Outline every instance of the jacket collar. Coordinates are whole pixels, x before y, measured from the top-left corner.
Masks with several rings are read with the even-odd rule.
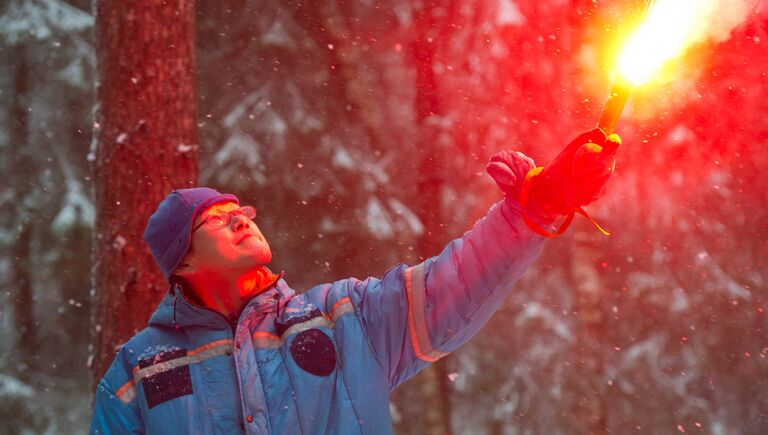
[[[168,291],[149,321],[149,326],[158,326],[179,329],[194,326],[205,327],[213,329],[225,329],[231,327],[225,316],[211,309],[194,304],[184,295],[183,290],[179,284],[169,286]],[[265,291],[253,297],[242,312],[253,310],[259,312],[272,310],[276,306],[275,301],[288,301],[295,293],[282,278],[282,272],[279,279]]]

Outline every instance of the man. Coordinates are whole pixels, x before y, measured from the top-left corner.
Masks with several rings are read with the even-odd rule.
[[[536,258],[554,218],[571,214],[598,197],[612,171],[619,138],[594,130],[577,137],[542,173],[523,154],[504,152],[492,157],[487,170],[507,196],[464,236],[449,243],[440,255],[415,266],[400,265],[388,270],[381,279],[347,279],[314,287],[299,296],[265,266],[272,260],[269,245],[253,221],[255,209],[240,205],[237,198],[205,187],[171,192],[149,220],[144,237],[171,287],[146,327],[123,346],[97,389],[91,433],[212,434],[391,433],[388,397],[394,388],[432,362],[448,354],[473,336],[498,308],[514,282]]]

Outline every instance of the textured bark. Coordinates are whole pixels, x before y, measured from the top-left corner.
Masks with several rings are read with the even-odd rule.
[[[15,198],[14,203],[20,206],[19,228],[13,254],[12,272],[14,287],[14,325],[16,333],[20,373],[20,379],[29,380],[30,371],[37,368],[37,326],[34,315],[34,300],[33,296],[31,260],[32,227],[29,221],[32,212],[25,205],[32,189],[30,181],[18,178],[12,185],[17,186],[14,190]],[[29,112],[28,108],[29,74],[26,45],[21,44],[13,47],[15,60],[14,83],[14,92],[12,111],[13,127],[10,131],[10,143],[17,145],[20,149],[18,161],[14,164],[23,178],[34,172],[30,157],[31,149],[29,142]]]
[[[103,375],[121,344],[145,326],[149,317],[166,290],[166,285],[142,238],[146,222],[158,203],[173,189],[191,187],[198,177],[197,156],[196,106],[194,82],[194,1],[184,0],[173,2],[159,0],[131,1],[100,0],[95,2],[98,79],[97,96],[98,110],[94,127],[95,150],[94,177],[97,214],[93,248],[94,269],[93,334],[93,351],[90,368],[96,382]]]
[[[71,350],[79,355],[86,355],[89,341],[90,330],[83,325],[87,324],[91,306],[88,300],[88,281],[90,264],[86,260],[90,254],[89,245],[83,242],[91,237],[91,230],[83,224],[79,223],[69,229],[65,240],[69,247],[68,255],[63,255],[58,260],[56,265],[61,281],[60,309],[58,319],[58,324],[70,341]],[[81,358],[67,358],[58,363],[58,372],[65,376],[79,375],[88,376]]]
[[[12,268],[15,286],[14,305],[14,324],[17,334],[17,348],[19,352],[19,362],[21,363],[20,378],[26,380],[30,380],[30,371],[37,369],[37,329],[34,314],[34,305],[30,269],[30,255],[31,229],[29,225],[23,225],[15,247],[14,260]]]
[[[416,12],[414,21],[419,37],[411,46],[412,54],[416,62],[416,113],[420,132],[418,148],[420,152],[418,190],[418,198],[421,204],[416,213],[426,229],[418,240],[418,252],[425,258],[438,254],[447,240],[446,227],[442,218],[441,193],[445,183],[445,165],[442,158],[447,154],[440,149],[439,127],[432,120],[442,114],[434,68],[436,48],[435,44],[440,28],[434,17],[433,5],[428,5]],[[423,415],[424,431],[431,434],[451,434],[450,386],[447,375],[447,359],[443,359],[426,368],[418,378],[421,401],[424,405]]]
[[[605,364],[601,350],[606,345],[605,328],[605,316],[600,305],[601,292],[606,291],[602,286],[600,274],[596,268],[596,259],[600,257],[600,252],[592,240],[590,234],[581,231],[574,234],[573,253],[571,267],[571,276],[577,292],[575,306],[579,321],[579,332],[576,366],[582,382],[573,389],[579,394],[574,412],[578,432],[593,434],[608,432],[605,398],[606,386]]]

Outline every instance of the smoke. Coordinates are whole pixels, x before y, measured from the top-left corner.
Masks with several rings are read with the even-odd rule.
[[[694,44],[708,41],[715,42],[723,42],[729,39],[732,31],[745,22],[752,15],[756,14],[760,9],[768,4],[768,0],[683,0],[689,3],[692,11],[698,15],[697,26],[693,31],[690,43]],[[657,4],[663,1],[682,1],[680,0],[657,0]]]

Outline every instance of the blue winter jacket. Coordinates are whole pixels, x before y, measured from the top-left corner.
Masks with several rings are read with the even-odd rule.
[[[178,289],[171,288],[144,330],[125,343],[97,388],[91,434],[141,433],[158,434],[389,434],[392,430],[388,395],[399,384],[470,339],[499,307],[512,285],[538,255],[543,241],[523,223],[513,201],[502,201],[462,237],[454,240],[437,256],[415,266],[400,265],[387,271],[381,279],[348,279],[317,286],[298,296],[282,279],[265,292],[253,298],[244,309],[234,331],[226,319],[214,311],[191,304]]]

